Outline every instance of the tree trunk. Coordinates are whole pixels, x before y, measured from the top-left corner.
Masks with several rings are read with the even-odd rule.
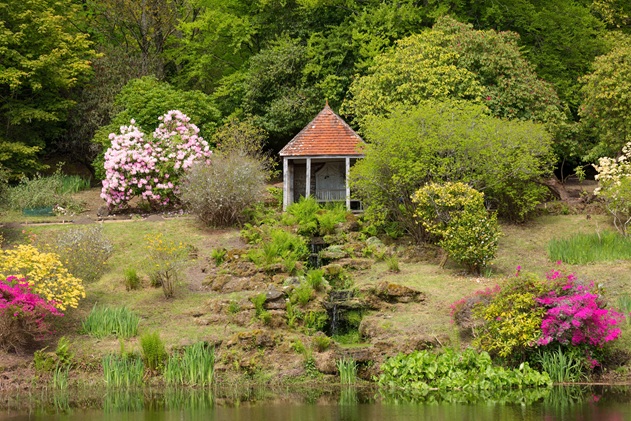
[[[558,179],[555,175],[549,179],[541,180],[540,183],[546,186],[551,192],[557,198],[562,201],[570,201],[570,196],[565,187]]]

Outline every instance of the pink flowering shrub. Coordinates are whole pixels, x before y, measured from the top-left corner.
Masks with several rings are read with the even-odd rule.
[[[51,333],[49,321],[52,316],[64,316],[52,303],[46,301],[32,292],[26,280],[11,276],[0,282],[0,348],[6,351],[19,352],[29,348],[38,341],[46,338]]]
[[[161,123],[151,137],[147,137],[132,119],[130,126],[122,126],[118,135],[110,133],[112,144],[105,154],[104,163],[106,174],[103,184],[101,196],[110,208],[124,208],[133,197],[140,197],[156,208],[177,204],[178,200],[180,176],[195,162],[204,161],[208,162],[212,153],[207,142],[198,135],[200,129],[190,122],[189,117],[179,111],[173,110],[160,117]]]
[[[602,347],[605,343],[616,339],[621,333],[620,328],[617,327],[624,316],[612,310],[604,309],[605,306],[592,281],[588,286],[577,284],[575,276],[572,274],[565,276],[559,271],[553,271],[547,274],[548,280],[555,281],[565,278],[565,283],[560,287],[536,299],[537,303],[547,309],[541,324],[541,338],[537,341],[537,345],[547,345],[556,341],[562,345],[586,345],[594,347]]]

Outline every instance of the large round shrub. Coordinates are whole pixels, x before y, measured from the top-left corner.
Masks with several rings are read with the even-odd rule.
[[[178,202],[179,185],[180,179],[186,169],[190,168],[195,161],[208,161],[212,153],[208,144],[199,134],[199,128],[190,122],[190,118],[175,109],[158,118],[163,121],[148,139],[132,119],[130,126],[122,126],[120,135],[110,134],[112,144],[105,154],[105,164],[106,176],[104,180],[101,196],[110,208],[125,207],[132,198],[139,197],[149,202],[152,207],[157,208],[171,205]]]
[[[447,183],[443,185],[432,183],[421,188],[412,196],[412,201],[417,205],[416,216],[427,231],[438,238],[438,243],[447,253],[453,259],[467,266],[470,271],[478,273],[494,258],[498,246],[499,228],[495,214],[489,214],[484,205],[484,195],[463,183]]]
[[[212,226],[229,226],[241,222],[244,217],[243,211],[262,197],[264,191],[267,172],[263,163],[259,160],[248,155],[230,154],[216,154],[211,164],[197,163],[186,175],[185,180],[181,187],[181,199],[189,208],[204,224]]]

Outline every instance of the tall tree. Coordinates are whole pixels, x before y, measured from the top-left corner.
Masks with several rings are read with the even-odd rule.
[[[66,120],[68,112],[75,104],[71,96],[71,90],[86,81],[91,72],[90,63],[95,54],[87,35],[79,31],[75,25],[80,11],[79,6],[69,1],[49,0],[7,0],[0,4],[0,128],[0,159],[8,169],[15,171],[27,171],[35,166],[34,154],[58,137],[62,131],[62,123]]]

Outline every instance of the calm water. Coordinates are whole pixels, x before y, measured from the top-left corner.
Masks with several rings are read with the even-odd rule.
[[[579,388],[558,388],[539,394],[518,397],[511,402],[515,395],[498,399],[486,398],[474,403],[453,402],[461,399],[453,396],[427,397],[410,401],[381,395],[373,391],[349,389],[272,395],[264,391],[246,396],[249,401],[243,402],[243,397],[215,397],[210,392],[182,390],[168,393],[138,392],[133,393],[117,392],[82,398],[77,396],[78,392],[64,394],[32,396],[15,399],[4,397],[0,420],[77,420],[112,421],[116,420],[145,421],[204,420],[213,421],[282,421],[287,420],[310,421],[398,421],[419,420],[452,421],[456,420],[487,421],[571,420],[618,421],[631,420],[631,389],[624,387],[583,387]],[[477,400],[469,396],[465,401]]]

